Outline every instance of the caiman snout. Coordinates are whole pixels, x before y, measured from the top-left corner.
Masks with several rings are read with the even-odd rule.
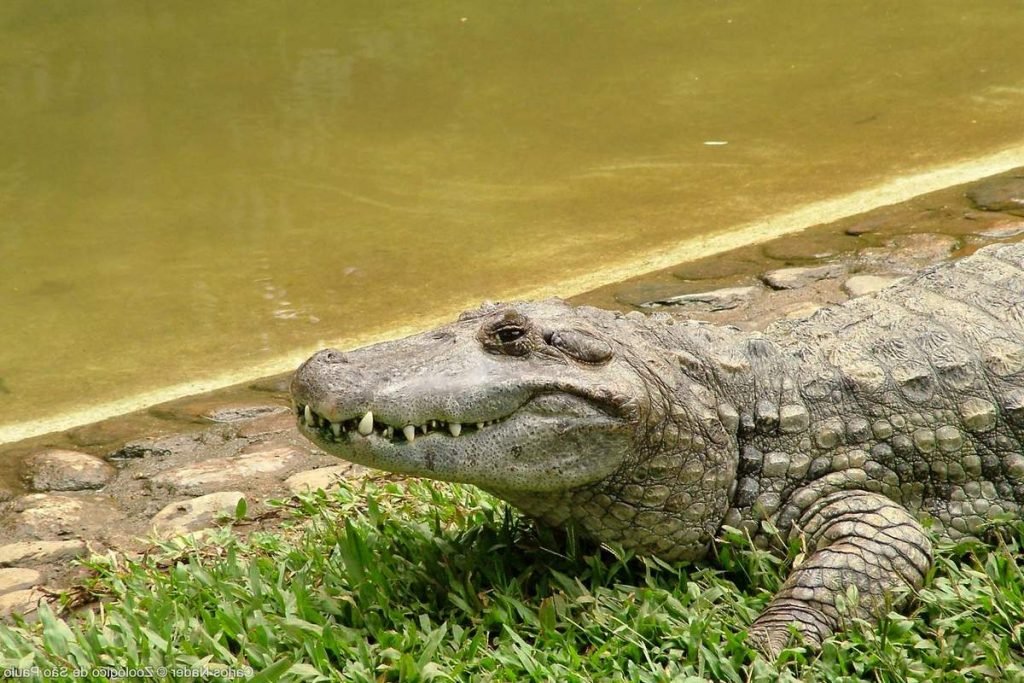
[[[360,464],[400,473],[475,484],[500,491],[537,492],[565,491],[604,479],[621,467],[638,433],[640,405],[650,392],[630,361],[617,362],[616,352],[630,348],[630,342],[621,338],[615,313],[576,314],[562,302],[513,303],[486,307],[438,329],[345,352],[329,348],[312,355],[296,372],[291,389],[300,431],[326,451]]]
[[[358,362],[354,364],[350,354],[331,347],[317,352],[305,361],[297,370],[291,381],[292,400],[301,405],[312,404],[319,409],[337,405],[341,392],[350,406],[368,402],[373,383],[365,376],[365,370]]]
[[[316,385],[335,375],[339,367],[351,363],[347,355],[338,349],[328,348],[317,352],[305,361],[297,370],[292,380],[291,389],[294,398],[297,391],[309,390],[312,385]]]

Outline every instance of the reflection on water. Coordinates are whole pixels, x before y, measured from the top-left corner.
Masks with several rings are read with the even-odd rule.
[[[17,434],[9,426],[195,381],[267,370],[326,339],[349,343],[448,314],[465,303],[553,286],[671,249],[686,237],[718,231],[935,166],[1022,145],[1024,51],[1015,49],[1024,28],[1024,11],[1018,1],[789,4],[763,1],[593,4],[584,9],[569,3],[326,3],[313,7],[266,1],[234,4],[133,2],[78,3],[8,0],[0,12],[0,441]]]

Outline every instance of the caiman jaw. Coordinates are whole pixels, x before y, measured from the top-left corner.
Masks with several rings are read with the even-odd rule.
[[[360,417],[356,417],[341,421],[332,421],[314,411],[309,404],[297,406],[296,410],[300,427],[327,442],[339,442],[345,439],[344,435],[368,437],[374,435],[386,439],[394,444],[412,443],[416,438],[432,434],[436,434],[453,437],[475,432],[508,419],[506,418],[474,423],[464,423],[436,419],[426,421],[419,425],[408,424],[402,425],[389,424],[376,420],[371,409]]]
[[[376,418],[374,409],[363,406],[343,412],[334,406],[321,407],[321,412],[314,410],[313,397],[296,397],[296,412],[300,431],[327,452],[354,463],[402,474],[473,484],[494,491],[547,492],[577,487],[605,477],[620,466],[633,434],[630,424],[611,416],[579,398],[540,395],[519,404],[518,400],[503,407],[511,412],[504,417],[479,423],[454,422],[450,413],[447,420],[426,418],[434,411],[424,409],[420,417],[396,415],[384,405],[375,406],[387,423]],[[565,409],[560,415],[551,412],[554,408]],[[423,424],[403,424],[405,419]]]
[[[325,451],[354,463],[401,474],[472,484],[491,490],[545,495],[582,486],[604,479],[622,466],[637,435],[642,410],[631,389],[640,382],[629,363],[612,363],[613,345],[588,328],[557,329],[552,322],[534,321],[508,307],[499,307],[433,331],[348,352],[326,349],[310,357],[296,372],[291,387],[299,430]],[[564,314],[564,303],[540,304],[540,310]]]

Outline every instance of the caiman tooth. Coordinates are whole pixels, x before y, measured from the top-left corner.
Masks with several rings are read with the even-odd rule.
[[[405,437],[408,442],[413,442],[415,438],[416,430],[415,426],[411,425],[407,425],[401,429]]]
[[[337,422],[331,422],[330,425],[331,430],[336,438],[339,438],[341,433],[341,424]]]
[[[448,424],[448,428],[452,436],[459,436],[461,432],[462,428],[461,423],[455,422],[451,422]]]
[[[383,433],[385,437],[389,440],[393,439],[394,433],[394,427],[388,426],[383,429]]]
[[[307,425],[315,425],[314,420],[314,415],[308,403],[304,408],[304,420]]]
[[[423,434],[427,434],[429,431],[429,425],[425,423],[419,427]]]
[[[359,422],[358,426],[358,430],[361,435],[366,436],[370,435],[373,430],[373,415],[372,411],[368,411]]]
[[[480,422],[476,422],[476,427],[478,430],[483,428],[485,425],[485,423]]]

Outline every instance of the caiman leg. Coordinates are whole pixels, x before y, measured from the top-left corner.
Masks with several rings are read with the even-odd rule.
[[[817,646],[839,628],[843,616],[837,608],[837,597],[845,594],[848,586],[855,584],[860,601],[849,610],[848,615],[876,621],[881,611],[898,606],[895,591],[908,587],[916,590],[921,587],[931,562],[931,544],[918,521],[902,506],[880,495],[858,491],[841,491],[821,498],[802,515],[798,527],[806,536],[809,555],[790,575],[765,610],[751,625],[749,635],[751,644],[773,660],[790,639],[790,626],[794,627],[808,645]]]

